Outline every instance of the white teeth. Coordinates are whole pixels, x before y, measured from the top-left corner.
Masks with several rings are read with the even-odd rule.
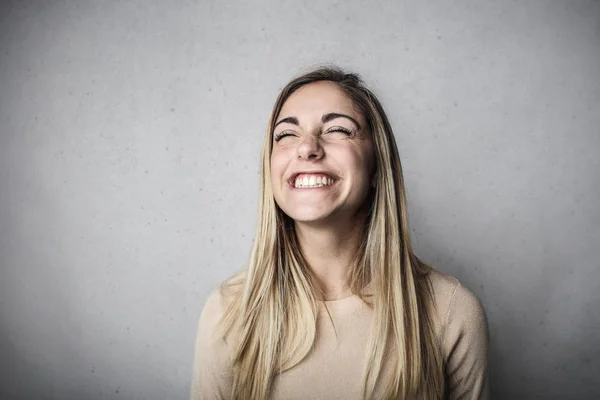
[[[297,177],[294,182],[294,187],[299,188],[315,188],[324,186],[328,186],[334,183],[334,180],[328,177],[314,176],[313,175],[309,176],[305,175],[303,178]]]

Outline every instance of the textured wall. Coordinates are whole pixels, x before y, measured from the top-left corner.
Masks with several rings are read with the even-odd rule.
[[[591,398],[600,396],[600,261],[599,155],[600,147],[600,1],[560,1],[321,1],[307,7],[292,1],[233,2],[153,1],[4,1],[0,7],[0,398],[13,399],[179,399],[187,397],[196,322],[206,296],[216,284],[243,266],[249,254],[257,212],[259,151],[270,108],[279,88],[296,73],[316,63],[334,62],[362,73],[382,99],[395,128],[405,169],[412,226],[417,254],[440,269],[459,278],[482,299],[491,327],[491,377],[495,398]]]

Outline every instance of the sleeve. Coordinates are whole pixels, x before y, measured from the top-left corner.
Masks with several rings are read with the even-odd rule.
[[[486,317],[482,306],[474,294],[459,284],[454,289],[447,311],[446,322],[443,340],[443,350],[446,361],[447,381],[447,399],[489,399],[488,364],[488,331]]]
[[[218,334],[217,326],[223,313],[221,293],[217,290],[210,295],[202,311],[199,321],[195,343],[193,366],[193,373],[191,384],[190,400],[212,400],[217,399],[222,400],[230,398],[233,379],[231,369],[230,356],[224,338]]]

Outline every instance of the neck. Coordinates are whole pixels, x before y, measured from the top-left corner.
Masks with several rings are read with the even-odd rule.
[[[296,222],[295,227],[299,245],[303,255],[321,290],[322,296],[321,300],[336,300],[345,298],[352,295],[348,282],[349,278],[350,266],[358,248],[361,235],[361,221],[353,220],[338,221],[324,225],[315,225],[308,223]]]

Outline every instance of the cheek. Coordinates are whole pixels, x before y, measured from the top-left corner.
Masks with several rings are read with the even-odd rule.
[[[351,155],[347,160],[348,165],[352,165],[358,175],[366,177],[364,179],[369,179],[374,169],[374,156],[371,152],[367,151],[358,151]]]
[[[276,152],[273,152],[270,159],[270,173],[273,184],[278,185],[281,180],[282,176],[284,172],[284,160],[282,156]]]
[[[365,171],[370,178],[375,169],[375,152],[372,143],[369,143],[366,147],[363,152],[363,160]]]

